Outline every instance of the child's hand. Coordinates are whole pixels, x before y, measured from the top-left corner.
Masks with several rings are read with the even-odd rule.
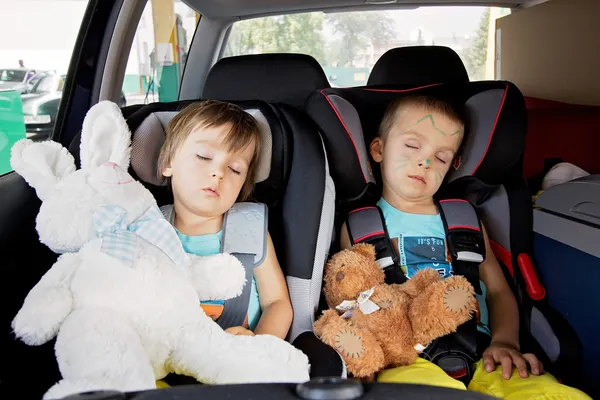
[[[511,379],[513,364],[517,369],[521,378],[528,378],[528,371],[527,364],[531,365],[531,370],[534,375],[541,375],[543,372],[543,365],[533,353],[521,354],[514,346],[499,342],[492,342],[492,344],[487,348],[483,354],[483,363],[487,372],[493,372],[496,368],[496,364],[501,364],[504,379]]]
[[[235,335],[242,335],[253,336],[255,335],[252,331],[245,328],[241,326],[234,326],[236,327],[231,327],[226,329],[225,332]]]

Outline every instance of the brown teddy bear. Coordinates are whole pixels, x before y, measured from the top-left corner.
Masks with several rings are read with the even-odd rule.
[[[476,307],[474,289],[463,276],[455,276],[444,279],[432,268],[421,270],[408,281],[402,284],[384,284],[384,273],[375,260],[375,249],[371,244],[357,244],[351,249],[341,251],[333,256],[326,267],[324,292],[329,307],[314,325],[315,334],[325,343],[336,349],[342,356],[350,373],[359,378],[372,378],[374,374],[388,367],[412,364],[422,350],[435,339],[455,331],[458,326],[470,319]]]

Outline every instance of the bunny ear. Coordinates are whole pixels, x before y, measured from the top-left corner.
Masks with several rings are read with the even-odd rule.
[[[11,165],[14,170],[25,179],[27,183],[35,189],[37,194],[40,199],[44,200],[52,189],[60,180],[74,172],[76,168],[73,156],[63,146],[56,142],[50,140],[36,143],[28,139],[21,139],[14,144],[11,150]]]
[[[95,168],[109,161],[117,164],[125,170],[129,167],[131,148],[131,133],[123,116],[120,109],[115,103],[108,101],[102,101],[91,107],[84,120],[82,129],[80,150],[81,168]]]

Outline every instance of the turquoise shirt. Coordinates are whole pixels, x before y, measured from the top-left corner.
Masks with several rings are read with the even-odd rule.
[[[444,278],[451,276],[453,272],[450,255],[447,248],[444,226],[440,215],[430,215],[406,213],[393,207],[381,197],[377,204],[382,211],[389,235],[399,256],[401,268],[409,280],[418,270],[426,268],[433,268]],[[488,311],[486,301],[486,285],[480,281],[482,294],[477,296],[478,303],[477,322],[478,329],[483,333],[490,334]]]
[[[184,249],[188,253],[200,256],[208,256],[217,254],[221,252],[222,232],[197,236],[191,236],[185,235],[176,230]],[[254,277],[251,283],[251,290],[248,311],[248,325],[250,330],[254,330],[260,318],[261,312],[260,308],[259,295]],[[212,305],[224,305],[224,300],[218,301],[201,301],[201,304]]]

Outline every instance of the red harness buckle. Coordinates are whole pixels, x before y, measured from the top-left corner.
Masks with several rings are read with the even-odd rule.
[[[461,369],[456,371],[448,371],[447,374],[449,376],[452,378],[457,379],[461,378],[467,375],[468,372],[466,368]]]

